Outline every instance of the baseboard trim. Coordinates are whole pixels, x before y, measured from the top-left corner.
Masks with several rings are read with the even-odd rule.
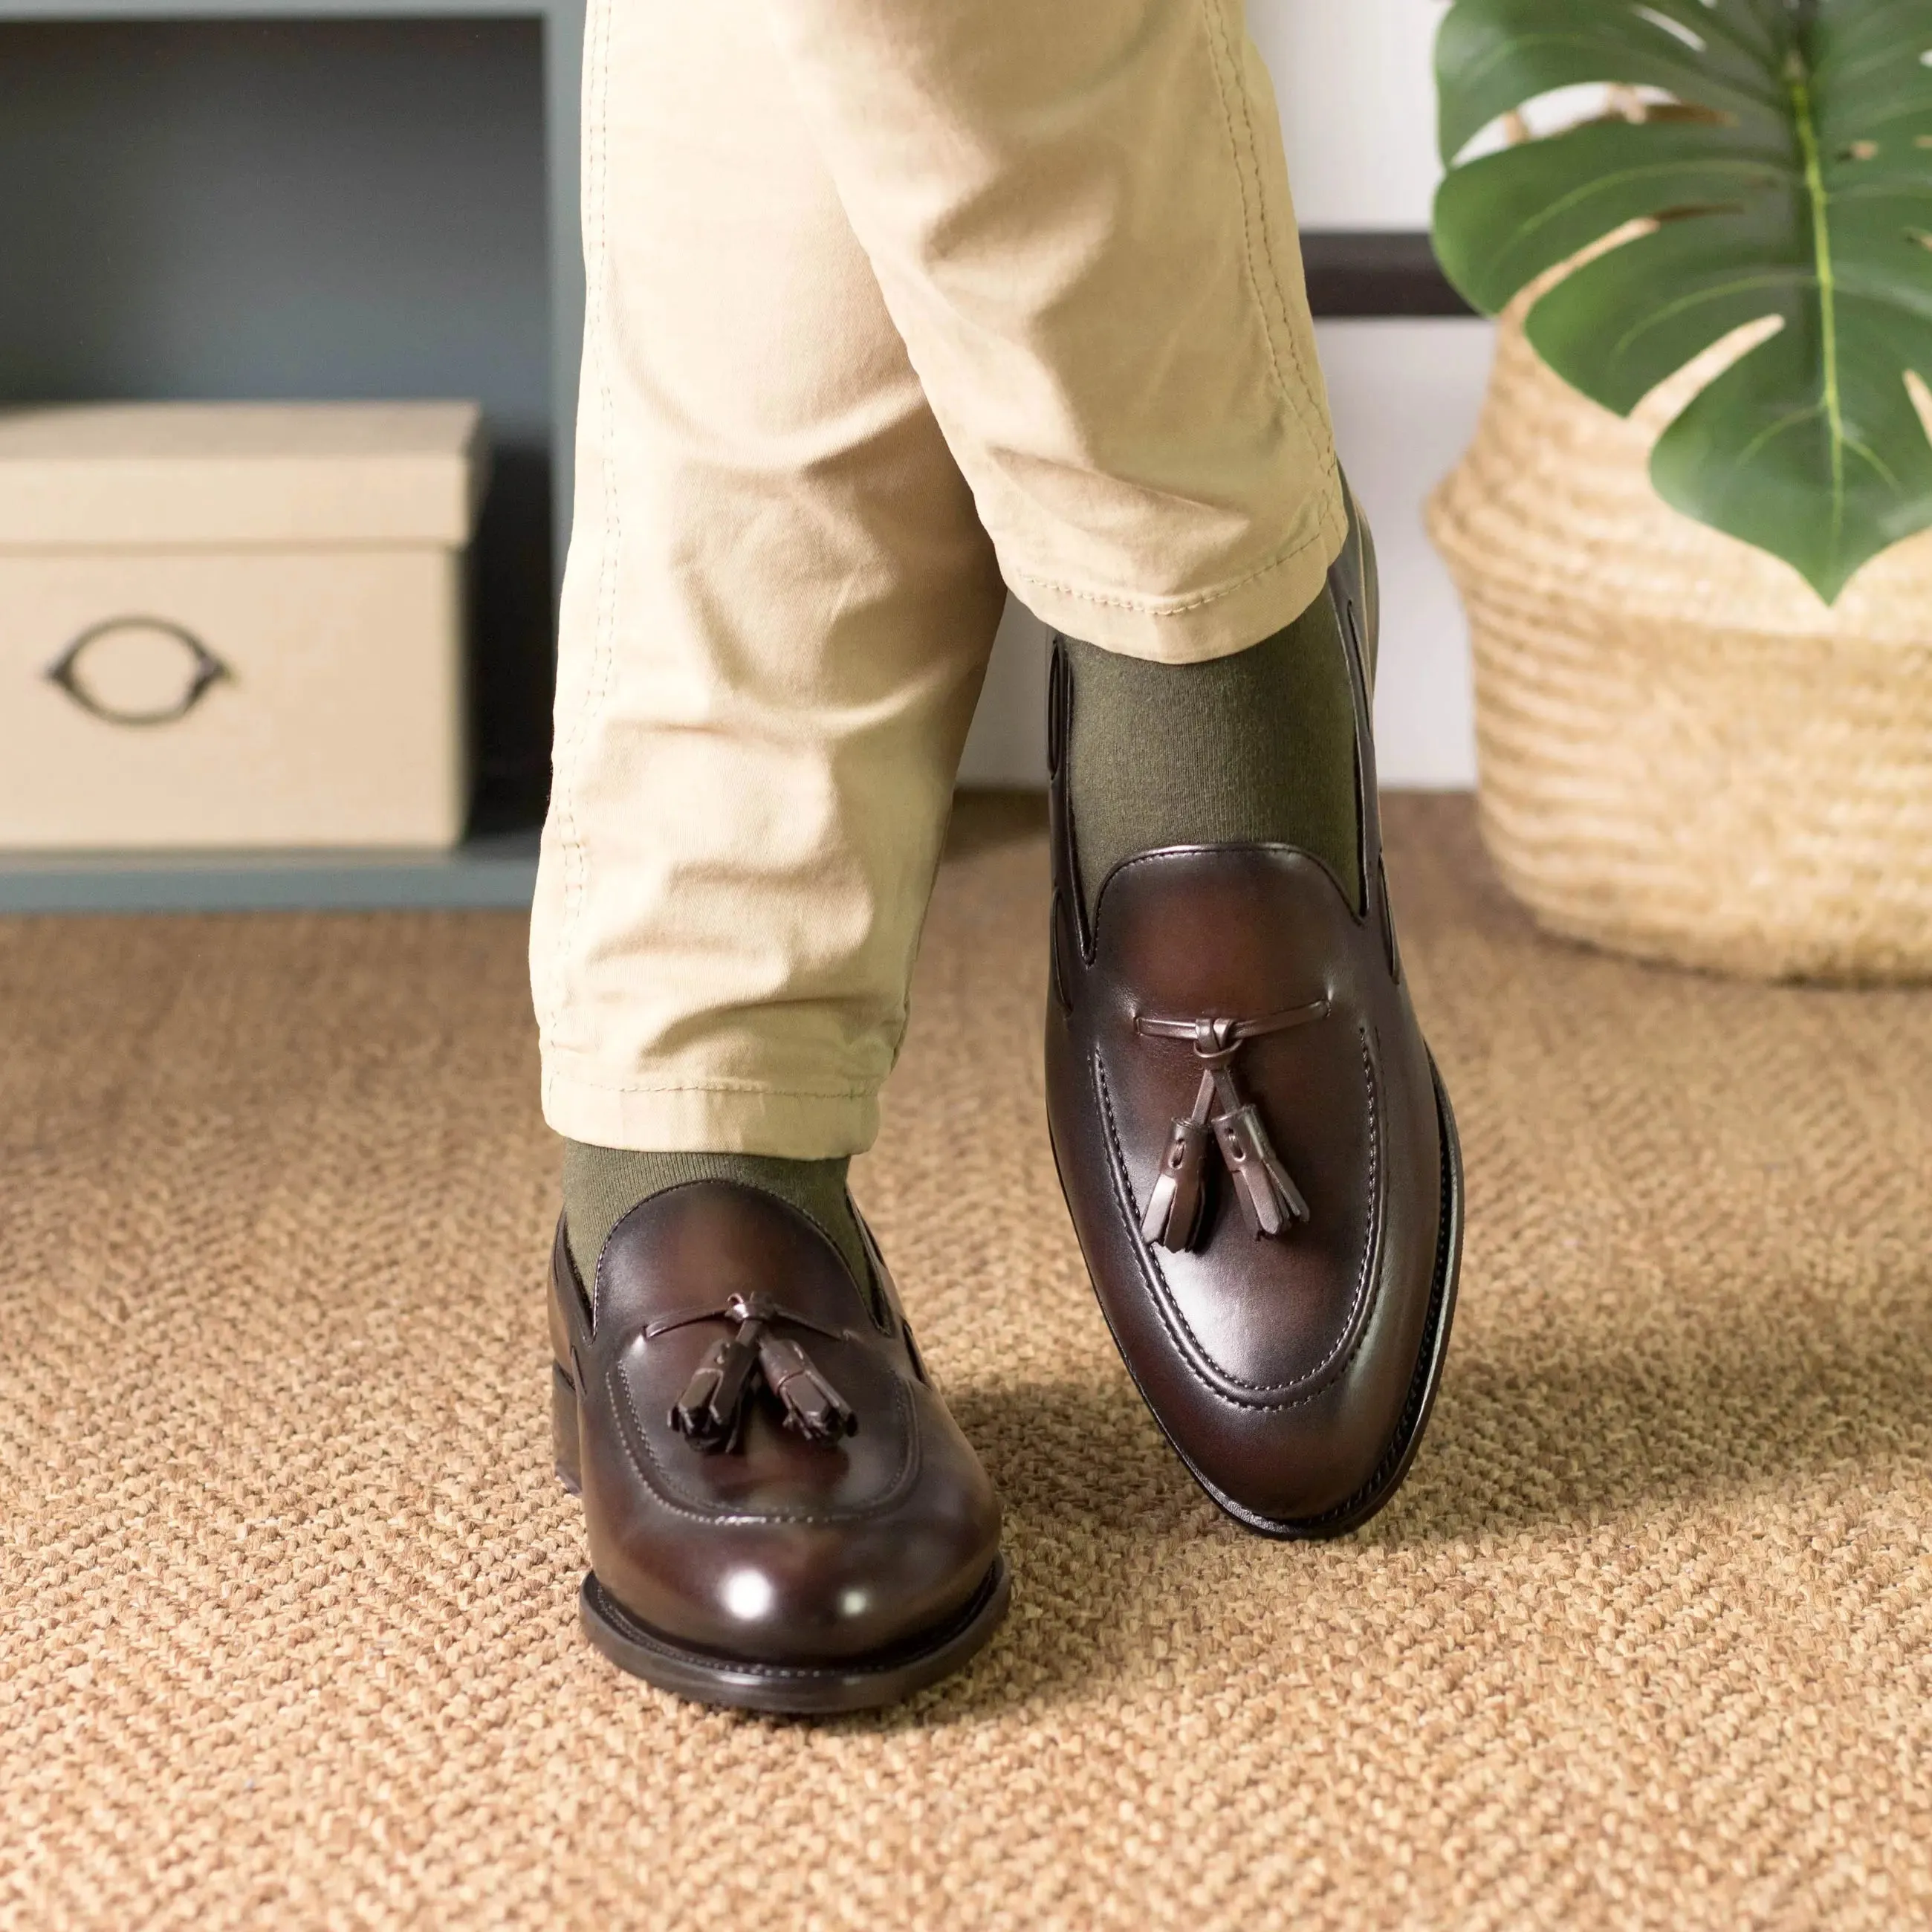
[[[1430,236],[1425,231],[1325,231],[1306,232],[1301,240],[1311,310],[1318,319],[1364,319],[1388,316],[1468,316],[1477,313],[1451,285],[1436,260]]]

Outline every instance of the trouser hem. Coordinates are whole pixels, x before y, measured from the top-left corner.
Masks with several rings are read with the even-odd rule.
[[[819,1094],[779,1090],[737,1083],[657,1086],[595,1079],[547,1068],[542,1087],[544,1119],[554,1131],[570,1139],[603,1148],[658,1153],[731,1153],[806,1160],[844,1156],[864,1152],[877,1137],[880,1112],[875,1092]]]
[[[1243,578],[1196,597],[1145,601],[1036,579],[1020,571],[1011,572],[1012,588],[1034,615],[1048,627],[1105,650],[1150,662],[1178,664],[1211,661],[1247,650],[1292,623],[1313,604],[1347,540],[1348,524],[1340,476],[1332,474],[1312,512],[1313,532]]]

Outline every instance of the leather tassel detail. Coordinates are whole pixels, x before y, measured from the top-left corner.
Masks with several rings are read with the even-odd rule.
[[[1142,1220],[1142,1234],[1149,1243],[1178,1252],[1196,1245],[1204,1221],[1207,1187],[1207,1158],[1210,1135],[1208,1118],[1214,1095],[1214,1076],[1204,1074],[1192,1117],[1175,1120]]]
[[[1273,1148],[1256,1106],[1249,1102],[1233,1112],[1217,1116],[1212,1124],[1246,1219],[1256,1238],[1280,1236],[1289,1225],[1310,1219],[1309,1207]]]
[[[1142,1234],[1148,1244],[1179,1252],[1197,1245],[1207,1225],[1210,1174],[1206,1152],[1210,1131],[1245,1218],[1256,1238],[1278,1238],[1294,1225],[1312,1220],[1310,1209],[1273,1145],[1258,1109],[1240,1090],[1233,1065],[1242,1048],[1252,1040],[1321,1021],[1331,1010],[1325,995],[1294,1006],[1251,1018],[1135,1016],[1135,1031],[1143,1036],[1190,1042],[1202,1070],[1192,1114],[1175,1120],[1142,1218]]]
[[[726,1451],[737,1447],[748,1404],[760,1379],[781,1406],[784,1424],[808,1441],[830,1444],[856,1431],[857,1415],[797,1342],[773,1332],[773,1324],[782,1323],[838,1339],[839,1332],[782,1307],[766,1294],[733,1294],[722,1306],[691,1310],[659,1318],[644,1330],[646,1341],[696,1324],[727,1320],[737,1324],[734,1335],[717,1343],[702,1360],[669,1416],[669,1426],[701,1450]]]
[[[718,1342],[696,1370],[670,1417],[670,1426],[697,1446],[706,1449],[728,1449],[734,1444],[741,1430],[744,1397],[759,1354],[755,1334],[748,1339],[742,1329],[737,1336]]]
[[[759,1341],[758,1358],[764,1378],[782,1406],[784,1424],[809,1441],[832,1444],[856,1430],[856,1414],[820,1372],[799,1342],[767,1334]]]

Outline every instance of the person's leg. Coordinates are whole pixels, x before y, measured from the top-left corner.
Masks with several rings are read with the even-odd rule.
[[[1302,282],[1274,102],[1238,0],[1100,0],[1058,8],[1010,0],[766,0],[813,129],[1016,591],[1054,627],[1055,948],[1047,1030],[1048,1118],[1076,1226],[1116,1338],[1169,1435],[1217,1499],[1250,1525],[1284,1536],[1334,1533],[1373,1513],[1400,1481],[1433,1397],[1454,1299],[1461,1194],[1452,1127],[1402,980],[1382,878],[1366,686],[1373,646],[1372,562],[1336,468]]]
[[[586,36],[585,216],[589,301],[577,500],[560,641],[555,780],[531,935],[548,1120],[569,1142],[550,1292],[559,1473],[582,1493],[592,1568],[581,1599],[586,1632],[621,1666],[684,1695],[770,1708],[826,1711],[886,1701],[955,1667],[988,1638],[1005,1608],[998,1504],[986,1473],[929,1382],[886,1273],[844,1194],[844,1157],[867,1145],[904,1023],[908,982],[963,742],[1004,597],[991,547],[794,103],[758,0],[595,0]]]
[[[586,90],[586,235],[590,281],[577,506],[560,646],[555,784],[532,934],[547,1118],[573,1144],[565,1178],[578,1262],[587,1273],[615,1220],[652,1189],[710,1170],[753,1176],[820,1220],[855,1260],[857,1238],[844,1201],[843,1160],[872,1141],[878,1094],[904,1029],[907,982],[962,743],[1003,596],[990,545],[794,102],[756,0],[710,0],[700,9],[631,0],[595,14]]]

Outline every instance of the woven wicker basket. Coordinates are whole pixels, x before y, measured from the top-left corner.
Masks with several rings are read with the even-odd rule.
[[[1624,421],[1571,389],[1536,356],[1521,331],[1526,298],[1504,320],[1490,392],[1474,443],[1430,504],[1430,532],[1459,584],[1474,634],[1483,834],[1507,884],[1550,929],[1624,952],[1755,976],[1875,980],[1932,976],[1932,532],[1908,540],[1871,562],[1830,609],[1782,562],[1680,515],[1656,496],[1646,468],[1654,439],[1690,392],[1745,344],[1722,345]]]

